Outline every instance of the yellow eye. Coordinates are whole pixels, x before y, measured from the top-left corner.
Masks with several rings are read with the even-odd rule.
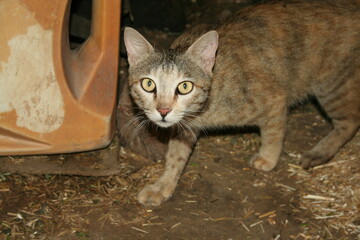
[[[193,83],[189,81],[184,81],[186,82],[182,82],[178,85],[177,89],[179,94],[185,95],[186,94],[190,93],[193,89]]]
[[[148,78],[145,78],[141,80],[141,85],[143,89],[147,92],[153,92],[155,90],[156,86],[154,81]]]

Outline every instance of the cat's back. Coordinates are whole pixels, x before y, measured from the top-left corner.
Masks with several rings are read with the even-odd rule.
[[[332,95],[336,97],[342,97],[335,91],[340,88],[343,94],[351,92],[351,102],[360,102],[360,68],[360,0],[311,1],[290,1],[257,5],[241,9],[238,13],[217,27],[210,25],[196,26],[183,34],[173,43],[172,48],[185,50],[202,35],[210,30],[217,30],[219,37],[219,43],[212,77],[211,88],[207,110],[202,119],[204,123],[209,122],[213,115],[217,116],[215,121],[230,125],[252,121],[255,117],[263,112],[267,105],[276,104],[275,98],[286,98],[287,105],[292,105],[304,99],[309,95]]]
[[[305,95],[311,93],[317,84],[334,82],[344,69],[352,70],[360,67],[360,62],[358,57],[360,53],[360,6],[359,1],[299,1],[301,2],[286,3],[264,4],[243,9],[217,29],[220,35],[218,54],[213,79],[223,86],[227,82],[234,86],[234,82],[241,82],[237,85],[242,86],[249,81],[266,81],[266,85],[277,86],[290,93],[290,100],[296,101]]]
[[[326,40],[330,43],[335,44],[337,43],[331,39],[351,39],[358,40],[353,37],[359,37],[360,23],[360,0],[328,1],[312,1],[281,2],[262,4],[248,7],[241,10],[222,24],[218,26],[217,30],[219,33],[221,41],[219,46],[219,50],[230,48],[234,43],[231,41],[239,41],[236,45],[245,47],[258,46],[258,51],[265,47],[280,47],[278,43],[288,43],[283,47],[293,47],[297,46],[297,48],[306,47],[310,48],[327,37],[333,37]],[[360,42],[354,41],[350,46]],[[260,44],[268,44],[263,46]]]

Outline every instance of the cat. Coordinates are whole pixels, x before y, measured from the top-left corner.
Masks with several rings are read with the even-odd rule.
[[[124,32],[124,40],[128,56],[130,93],[134,101],[150,121],[162,128],[174,128],[169,143],[164,172],[155,183],[146,186],[139,192],[138,199],[143,205],[157,206],[171,197],[199,134],[202,130],[231,126],[258,125],[261,135],[261,148],[250,160],[250,165],[259,170],[270,171],[275,167],[282,151],[288,108],[311,95],[315,96],[331,120],[333,128],[322,140],[309,151],[302,154],[302,167],[306,169],[328,162],[344,144],[354,136],[360,125],[360,4],[350,4],[319,1],[301,1],[303,2],[269,3],[248,7],[241,10],[230,19],[212,30],[206,25],[195,27],[178,37],[168,50],[157,51],[137,30],[127,27]]]

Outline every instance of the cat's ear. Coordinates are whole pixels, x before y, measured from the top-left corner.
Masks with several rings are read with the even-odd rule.
[[[124,31],[124,41],[126,48],[128,56],[128,61],[130,65],[134,65],[144,58],[145,57],[154,51],[154,49],[148,41],[138,32],[134,29],[129,27],[126,27]]]
[[[219,37],[217,32],[213,30],[214,31],[210,31],[203,35],[190,46],[186,53],[190,58],[195,60],[206,72],[210,74],[212,73],[212,69],[215,63],[215,56],[218,46],[218,39]]]

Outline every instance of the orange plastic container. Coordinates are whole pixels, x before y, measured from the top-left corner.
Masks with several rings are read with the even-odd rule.
[[[115,131],[115,116],[114,112],[116,103],[120,17],[121,0],[93,0],[91,35],[78,49],[70,50],[68,33],[70,5],[71,1],[67,0],[0,0],[0,155],[17,155],[74,152],[100,148],[110,144]]]

